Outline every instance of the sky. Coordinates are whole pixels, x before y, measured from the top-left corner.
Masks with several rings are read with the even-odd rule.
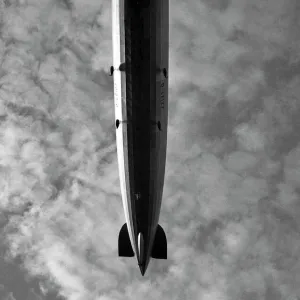
[[[125,223],[120,191],[114,123],[113,79],[107,75],[112,59],[111,1],[91,0],[0,0],[0,7],[0,231],[0,300],[117,300],[121,299],[282,300],[300,300],[300,124],[299,120],[300,106],[300,4],[298,0],[171,0],[170,8],[169,120],[167,158],[164,191],[159,224],[165,229],[168,242],[168,260],[151,260],[145,276],[141,275],[135,258],[120,258],[117,254],[117,241],[120,228]]]

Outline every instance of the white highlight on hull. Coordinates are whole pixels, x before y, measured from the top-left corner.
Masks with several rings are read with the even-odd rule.
[[[113,48],[113,63],[115,68],[114,73],[114,91],[115,113],[115,119],[120,121],[119,127],[116,131],[117,150],[120,181],[122,199],[129,236],[133,247],[133,251],[136,253],[133,231],[133,220],[130,212],[131,208],[130,199],[130,192],[128,162],[127,128],[127,124],[122,122],[122,121],[127,119],[126,108],[126,73],[117,70],[121,63],[125,62],[124,21],[124,0],[112,0],[112,14]]]

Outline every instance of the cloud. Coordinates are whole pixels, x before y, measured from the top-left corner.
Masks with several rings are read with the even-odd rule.
[[[105,73],[112,62],[111,19],[110,1],[2,1],[0,20],[1,24],[0,59],[0,151],[1,190],[0,205],[1,241],[6,260],[15,261],[20,260],[27,273],[27,293],[34,299],[49,299],[49,294],[67,299],[181,298],[198,299],[289,299],[299,294],[299,165],[299,22],[299,6],[297,1],[245,1],[235,0],[171,1],[170,6],[170,44],[168,149],[166,174],[160,222],[168,236],[168,261],[152,260],[145,277],[141,278],[135,260],[117,257],[117,237],[124,220],[119,183],[114,127],[113,82]],[[3,297],[17,298],[17,292],[10,287],[0,273],[5,292]]]

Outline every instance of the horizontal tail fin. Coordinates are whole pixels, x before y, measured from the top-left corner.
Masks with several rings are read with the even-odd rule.
[[[151,256],[152,258],[161,259],[167,259],[167,241],[165,233],[162,227],[158,224],[153,244]]]
[[[128,230],[126,222],[122,227],[119,234],[118,243],[118,252],[119,256],[124,257],[133,257],[134,255],[134,254],[130,240]]]

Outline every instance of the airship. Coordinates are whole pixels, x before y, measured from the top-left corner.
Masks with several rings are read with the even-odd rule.
[[[169,0],[112,0],[112,18],[113,64],[110,68],[109,75],[113,76],[114,88],[115,125],[119,174],[121,193],[126,222],[120,229],[118,240],[118,256],[123,257],[136,257],[142,275],[144,275],[151,258],[158,259],[167,259],[167,240],[163,228],[158,224],[162,200],[165,172],[167,141],[168,111],[168,80],[169,58]]]

